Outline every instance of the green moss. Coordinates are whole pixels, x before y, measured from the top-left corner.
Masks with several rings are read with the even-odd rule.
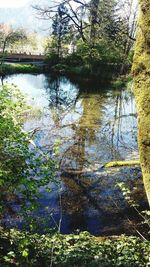
[[[143,174],[143,178],[146,191],[149,202],[150,204],[150,5],[149,0],[140,0],[140,14],[138,26],[138,30],[136,39],[136,43],[134,59],[132,70],[134,81],[134,92],[137,106],[138,118],[138,129],[139,127],[138,135],[138,139],[140,154],[140,160]]]
[[[122,166],[126,166],[139,165],[140,163],[140,161],[138,160],[135,160],[131,161],[118,161],[110,162],[104,165],[104,168],[115,167]]]

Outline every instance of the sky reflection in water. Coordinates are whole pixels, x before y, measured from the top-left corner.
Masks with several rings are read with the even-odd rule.
[[[118,227],[116,231],[123,231],[125,222],[125,219],[118,217],[116,209],[116,202],[120,210],[124,204],[120,200],[122,196],[121,192],[115,186],[118,181],[125,180],[130,176],[130,180],[134,180],[136,175],[130,175],[128,168],[121,172],[110,173],[101,169],[100,167],[111,160],[138,159],[137,142],[137,125],[136,112],[134,98],[131,92],[122,88],[122,90],[116,90],[109,87],[106,88],[99,86],[81,85],[73,83],[64,77],[55,77],[42,75],[19,74],[11,76],[6,79],[8,83],[13,83],[19,87],[22,92],[26,94],[28,103],[32,105],[34,111],[29,115],[25,123],[25,129],[28,130],[38,129],[35,137],[35,141],[43,149],[51,149],[56,139],[60,140],[59,157],[61,171],[59,177],[62,189],[61,196],[61,209],[63,216],[61,227],[62,233],[70,233],[76,229],[87,230],[94,234],[114,233],[116,226]],[[60,199],[57,192],[51,193],[44,193],[44,197],[40,200],[43,206],[39,212],[40,216],[48,216],[52,211],[54,219],[58,222],[60,217]],[[54,227],[54,220],[50,220],[49,225]],[[54,189],[57,186],[53,185]]]

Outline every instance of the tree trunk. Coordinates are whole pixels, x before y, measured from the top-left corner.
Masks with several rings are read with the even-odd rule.
[[[134,92],[137,106],[138,118],[138,140],[140,155],[140,161],[143,175],[143,179],[146,192],[149,203],[150,205],[150,0],[139,0],[140,8],[140,14],[138,22],[138,29],[136,41],[135,52],[132,70],[134,81]]]
[[[99,0],[92,0],[91,3],[90,11],[91,21],[90,37],[91,42],[91,46],[94,47],[95,43],[96,33],[96,27],[98,19],[98,14]]]
[[[61,36],[59,33],[57,40],[57,49],[58,63],[59,63],[61,56]]]
[[[3,63],[5,58],[5,52],[7,41],[5,38],[3,45],[2,52],[2,56],[0,64],[2,66]]]

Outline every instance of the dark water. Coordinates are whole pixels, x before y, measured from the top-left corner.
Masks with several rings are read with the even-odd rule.
[[[130,90],[124,88],[114,89],[109,86],[82,84],[74,83],[64,77],[54,77],[41,74],[39,75],[19,74],[8,77],[4,82],[13,83],[19,87],[26,95],[28,103],[32,105],[33,109],[26,119],[24,126],[26,130],[31,130],[36,129],[35,139],[34,140],[42,149],[51,150],[55,144],[59,144],[59,149],[58,158],[60,169],[57,179],[59,180],[59,185],[52,184],[53,192],[47,193],[43,190],[43,197],[40,199],[41,207],[37,214],[42,218],[47,218],[49,227],[58,227],[61,219],[61,233],[69,233],[78,230],[87,230],[96,235],[121,233],[128,232],[127,220],[128,222],[128,216],[135,218],[133,214],[126,214],[127,206],[120,190],[116,185],[118,182],[123,181],[132,186],[141,184],[140,179],[140,170],[137,168],[110,169],[106,170],[100,167],[109,161],[120,160],[138,159],[137,138],[137,122],[135,104],[133,95]]]

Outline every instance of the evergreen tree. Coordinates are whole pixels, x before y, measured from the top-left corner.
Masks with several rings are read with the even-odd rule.
[[[69,28],[69,22],[70,20],[68,16],[66,16],[68,12],[68,11],[64,3],[63,3],[58,6],[58,8],[57,13],[55,15],[53,19],[52,27],[53,31],[52,34],[56,37],[57,43],[57,51],[58,57],[60,57],[61,51],[61,46],[62,40],[65,34],[68,32]]]

